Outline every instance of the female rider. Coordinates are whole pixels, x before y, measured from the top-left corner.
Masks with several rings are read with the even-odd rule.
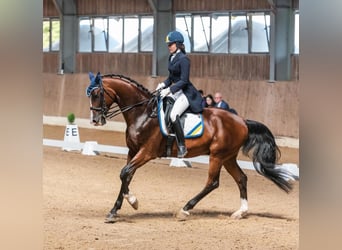
[[[171,31],[166,37],[166,41],[170,53],[168,66],[169,76],[165,81],[158,84],[156,90],[162,89],[160,93],[161,99],[168,95],[176,101],[170,113],[170,117],[173,129],[175,133],[178,147],[178,157],[182,158],[187,154],[187,150],[185,146],[185,142],[183,130],[181,126],[180,119],[181,114],[189,108],[194,113],[198,113],[202,112],[202,96],[189,80],[190,68],[190,61],[186,54],[183,35],[177,31]]]

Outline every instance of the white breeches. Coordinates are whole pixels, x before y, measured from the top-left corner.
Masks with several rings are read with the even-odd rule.
[[[178,91],[174,94],[170,95],[175,101],[174,105],[170,113],[170,118],[172,122],[176,122],[175,121],[178,114],[179,116],[189,107],[189,103],[187,98],[181,89],[180,91]]]

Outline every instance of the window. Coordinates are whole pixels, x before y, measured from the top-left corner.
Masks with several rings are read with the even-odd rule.
[[[176,16],[176,30],[183,34],[184,39],[184,43],[186,51],[190,52],[192,49],[191,45],[192,43],[192,26],[191,15],[184,15],[180,16]]]
[[[248,20],[247,15],[237,14],[231,15],[230,37],[230,47],[229,52],[232,53],[248,53]]]
[[[135,17],[128,17],[124,18],[124,52],[138,52],[138,44],[139,24],[139,19]]]
[[[91,52],[92,50],[92,26],[93,28],[92,22],[90,18],[85,18],[87,19],[81,19],[79,22],[79,51],[82,52]]]
[[[153,48],[153,28],[154,20],[152,16],[112,16],[108,17],[83,17],[79,19],[79,41],[78,52],[103,52],[120,53],[124,52],[135,53],[145,51],[150,52]]]
[[[295,54],[299,54],[299,14],[297,11],[295,14],[295,19],[294,24],[295,22],[294,32],[295,30],[294,39],[294,52]]]
[[[193,17],[194,19],[194,33],[193,38],[194,36],[193,43],[193,49],[194,51],[203,52],[209,52],[210,46],[210,17],[208,16],[197,15]]]
[[[55,51],[59,51],[60,37],[60,23],[59,19],[55,18],[50,18],[52,19],[44,19],[43,22],[43,51],[46,52]]]
[[[217,12],[219,13],[198,14],[184,13],[175,15],[175,21],[176,28],[184,37],[184,44],[187,52],[222,53],[234,53],[238,54],[255,53],[269,53],[270,33],[270,15],[266,12]],[[126,16],[120,16],[98,17],[79,17],[79,23],[78,46],[78,52],[103,52],[118,53],[127,52],[131,53],[146,52],[151,52],[153,48],[154,17],[146,15]],[[43,52],[60,51],[60,20],[57,18],[44,18],[43,23]],[[299,12],[296,10],[294,18],[294,53],[299,55]]]
[[[144,52],[145,51],[152,51],[153,49],[153,24],[154,22],[153,17],[142,17],[141,19],[140,26],[140,30],[141,34],[140,39],[140,50]]]
[[[270,22],[270,16],[265,14],[252,14],[254,15],[250,15],[250,23],[252,28],[251,33],[251,52],[260,53],[267,53],[269,50],[269,44]]]
[[[107,51],[108,31],[108,27],[107,29],[108,23],[108,19],[102,18],[94,18],[93,21],[94,22],[93,26],[94,46],[94,51],[99,52],[103,52]]]
[[[212,42],[211,52],[214,53],[228,53],[228,40],[229,20],[229,15],[218,15],[214,14],[213,16],[212,14],[212,24],[211,35],[212,39],[211,44]]]
[[[96,52],[107,51],[108,43],[108,19],[102,18],[93,18],[95,19],[87,18],[82,18],[79,22],[79,52],[90,52],[94,51]]]
[[[184,35],[186,51],[195,52],[226,53],[246,54],[249,53],[269,53],[269,43],[270,15],[266,12],[253,13],[241,12],[231,12],[229,13],[193,14],[176,14],[175,20],[176,28],[179,31]]]
[[[123,18],[121,17],[112,17],[110,18],[109,19],[109,43],[108,48],[109,52],[122,52],[123,46]]]

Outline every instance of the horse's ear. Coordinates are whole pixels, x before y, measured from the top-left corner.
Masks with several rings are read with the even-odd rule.
[[[100,72],[98,72],[95,78],[95,80],[97,83],[100,78],[101,80],[101,76]]]
[[[102,81],[101,77],[101,73],[99,72],[98,72],[95,78],[95,82],[98,84],[100,84]]]
[[[91,72],[88,73],[90,81],[93,82],[95,78],[94,74]]]

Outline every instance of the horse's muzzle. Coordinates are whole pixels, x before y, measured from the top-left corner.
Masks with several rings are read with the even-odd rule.
[[[104,115],[99,114],[95,116],[91,119],[91,123],[95,125],[93,126],[102,126],[106,124],[106,119]]]
[[[92,107],[92,106],[90,107],[91,113],[91,119],[90,119],[92,124],[94,124],[94,126],[102,126],[106,124],[106,117],[105,112],[106,114],[106,109],[105,109],[98,107]]]

